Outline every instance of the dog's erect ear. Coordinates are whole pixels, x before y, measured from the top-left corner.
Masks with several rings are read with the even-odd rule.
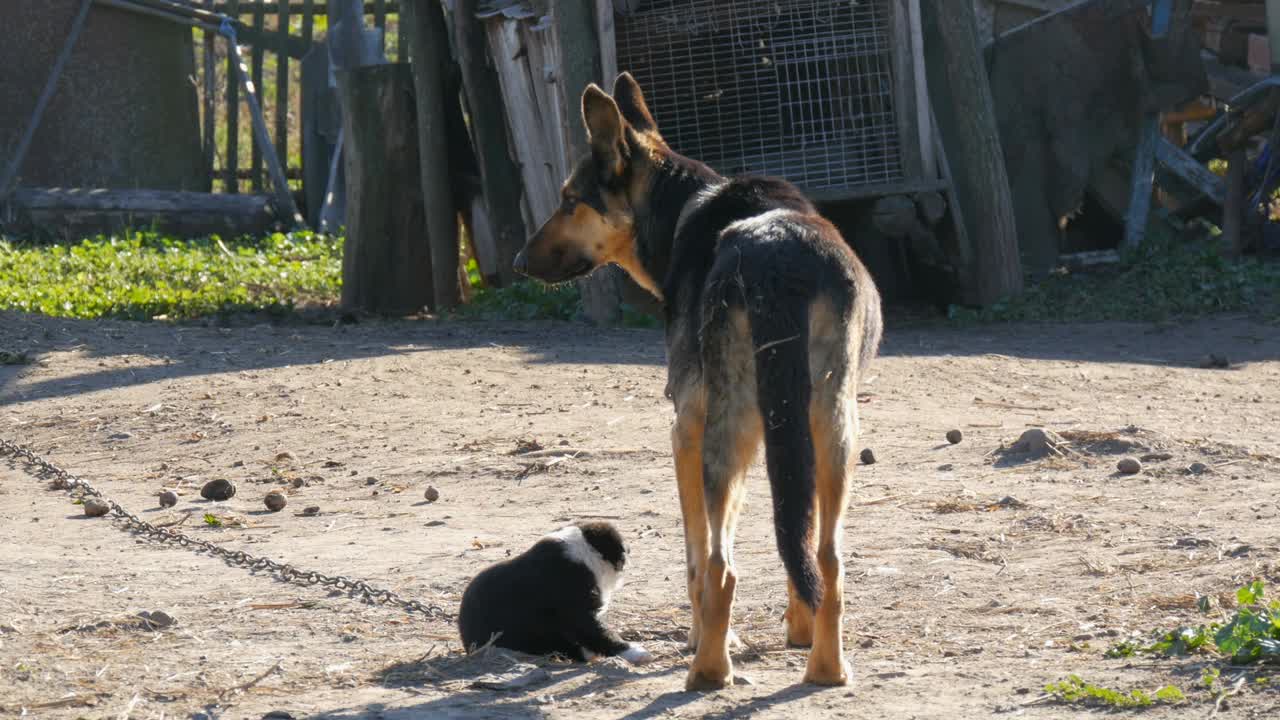
[[[613,96],[623,117],[637,132],[657,132],[657,125],[648,108],[639,84],[629,72],[624,71],[617,76],[614,85]]]
[[[623,125],[623,119],[618,106],[613,99],[595,84],[591,82],[585,89],[582,96],[582,114],[592,152],[598,163],[615,176],[623,173],[627,153]]]

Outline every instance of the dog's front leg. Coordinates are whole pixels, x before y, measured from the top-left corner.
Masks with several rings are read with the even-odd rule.
[[[570,628],[571,641],[578,649],[582,660],[589,661],[601,656],[619,656],[633,665],[640,665],[653,661],[653,655],[642,646],[624,641],[614,632],[606,626],[594,612],[577,612]]]

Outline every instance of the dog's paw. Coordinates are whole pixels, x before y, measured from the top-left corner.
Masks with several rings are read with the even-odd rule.
[[[642,665],[650,663],[654,660],[654,655],[638,644],[630,644],[627,649],[620,653],[620,656],[629,663],[633,665]]]

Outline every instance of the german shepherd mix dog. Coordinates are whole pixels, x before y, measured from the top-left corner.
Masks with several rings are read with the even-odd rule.
[[[620,656],[631,664],[644,664],[653,658],[642,646],[623,642],[601,619],[621,581],[627,551],[618,530],[608,522],[589,522],[571,525],[547,535],[522,554],[489,567],[475,577],[464,592],[459,614],[459,627],[465,649],[471,650],[491,642],[500,647],[538,655],[557,653],[583,662],[602,656]]]
[[[677,411],[672,438],[685,533],[692,621],[688,644],[697,650],[686,680],[687,689],[718,689],[732,683],[730,616],[737,578],[733,560],[733,539],[743,496],[745,472],[763,439],[772,496],[777,543],[789,580],[789,605],[784,617],[788,644],[812,647],[804,680],[821,685],[846,685],[850,674],[842,648],[843,574],[840,543],[858,427],[856,393],[859,375],[876,353],[881,335],[880,299],[871,277],[839,233],[791,183],[769,178],[726,179],[698,161],[679,156],[665,144],[633,76],[622,72],[611,97],[592,83],[582,95],[582,113],[591,149],[562,187],[562,204],[517,255],[515,270],[552,284],[572,279],[614,262],[664,303],[669,367],[667,392]]]

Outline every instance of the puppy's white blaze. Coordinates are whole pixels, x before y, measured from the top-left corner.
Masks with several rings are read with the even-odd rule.
[[[610,562],[605,560],[586,538],[578,526],[568,526],[546,536],[558,541],[562,544],[569,559],[584,565],[592,572],[601,596],[602,604],[600,614],[607,610],[612,593],[621,586],[621,576]]]
[[[654,656],[643,647],[637,644],[631,644],[631,645],[619,655],[629,663],[633,665],[642,665],[654,661]]]

